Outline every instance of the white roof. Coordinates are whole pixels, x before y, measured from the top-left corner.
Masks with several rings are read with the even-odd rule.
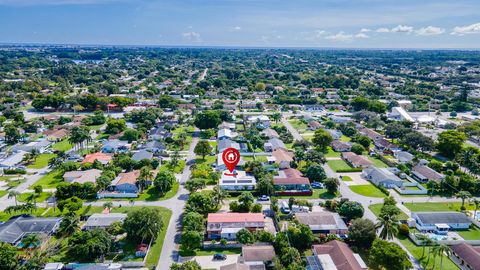
[[[407,113],[403,107],[394,107],[393,106],[391,115],[399,115],[405,120],[410,122],[414,122],[414,119]]]
[[[7,167],[12,167],[18,164],[22,161],[24,156],[27,152],[23,151],[19,151],[9,156],[0,162],[0,166]]]
[[[436,227],[440,229],[448,229],[451,227],[447,224],[443,223],[438,223],[440,224],[435,224]]]
[[[219,183],[219,185],[224,186],[235,185],[233,186],[243,185],[247,185],[247,186],[256,184],[256,180],[254,176],[248,175],[247,176],[245,171],[236,170],[233,172],[237,174],[236,176],[226,175],[224,174],[230,174],[229,170],[225,170],[224,172],[223,170]]]
[[[427,115],[421,115],[415,119],[419,122],[424,123],[431,123],[435,121],[436,119],[434,117]]]
[[[323,270],[336,270],[337,268],[330,255],[328,254],[320,254],[322,255],[317,255],[317,257],[321,265]]]

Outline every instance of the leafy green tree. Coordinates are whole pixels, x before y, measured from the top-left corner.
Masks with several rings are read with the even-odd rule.
[[[365,148],[361,145],[357,143],[354,143],[351,147],[351,152],[352,152],[358,155],[362,155],[362,154],[365,150]]]
[[[397,214],[392,212],[388,213],[384,212],[379,215],[378,219],[377,228],[381,228],[380,234],[379,237],[385,240],[389,240],[393,239],[398,232],[398,223]],[[390,208],[395,206],[389,206]]]
[[[107,120],[107,125],[105,131],[108,134],[117,134],[125,130],[126,128],[126,124],[125,119],[117,119],[111,118]]]
[[[172,172],[168,171],[160,171],[157,175],[154,180],[154,185],[158,190],[160,193],[164,194],[169,191],[170,191],[176,181],[175,175]]]
[[[105,230],[101,229],[96,229],[88,231],[80,231],[76,232],[68,239],[67,254],[72,261],[87,262],[91,262],[105,256],[109,251],[111,247],[112,241],[111,235],[108,234]]]
[[[133,141],[137,141],[141,136],[141,132],[135,129],[126,129],[121,137],[122,140],[126,140],[130,143]]]
[[[127,233],[127,237],[135,242],[142,242],[140,243],[148,242],[152,239],[155,239],[163,226],[163,221],[158,210],[154,208],[142,207],[142,208],[133,210],[128,212],[126,219],[124,220],[123,227]]]
[[[339,183],[338,179],[333,177],[329,177],[331,178],[327,178],[324,182],[324,184],[329,193],[334,194],[338,191]]]
[[[326,178],[326,174],[322,166],[318,164],[314,163],[313,163],[307,168],[305,172],[305,176],[312,182],[318,182],[322,181]]]
[[[175,263],[171,265],[170,270],[200,270],[202,269],[198,262],[194,260],[190,261],[188,261],[184,263],[180,264]]]
[[[214,212],[218,207],[218,203],[217,205],[213,199],[213,198],[211,193],[206,193],[196,192],[198,193],[194,193],[190,194],[185,207],[186,212],[197,212],[205,216],[209,213]]]
[[[448,130],[438,134],[437,148],[441,154],[447,157],[451,158],[455,157],[461,151],[464,144],[467,138],[465,133],[454,130]]]
[[[83,200],[75,196],[73,196],[67,199],[58,201],[57,205],[58,209],[62,212],[66,209],[68,213],[72,213],[77,211],[82,208],[83,204]]]
[[[369,266],[373,269],[406,270],[407,269],[411,269],[412,265],[407,254],[398,244],[379,239],[375,239],[370,250],[369,259]]]
[[[204,222],[204,218],[201,214],[194,212],[187,212],[183,218],[183,230],[186,231],[194,231],[203,232],[205,228]]]
[[[325,151],[325,150],[330,144],[333,140],[332,136],[326,131],[323,129],[317,129],[314,134],[314,137],[312,138],[312,142],[314,146],[318,147],[320,150]]]
[[[179,103],[179,100],[176,99],[171,96],[167,95],[160,95],[158,103],[160,106],[160,108],[164,108],[175,109]]]
[[[310,248],[313,243],[314,239],[314,235],[308,225],[300,224],[294,227],[292,226],[288,228],[288,234],[290,238],[292,246],[299,250],[305,250],[309,248]]]
[[[22,238],[21,243],[23,247],[23,248],[28,249],[32,248],[34,249],[38,247],[40,243],[40,239],[39,235],[34,233],[31,233]]]
[[[185,188],[191,193],[195,192],[205,187],[206,186],[206,182],[205,179],[196,178],[188,180],[185,184]]]
[[[217,111],[212,110],[208,110],[197,114],[195,117],[194,122],[195,126],[202,130],[207,129],[213,128],[217,128],[218,126],[222,121],[220,113]]]
[[[209,155],[211,153],[212,149],[212,148],[208,141],[204,140],[200,140],[197,144],[194,149],[195,154],[202,156],[202,159],[205,160],[205,156]]]
[[[284,248],[280,254],[282,254],[281,259],[282,265],[301,264],[301,257],[299,252],[296,248],[290,247],[286,247],[288,248]]]
[[[202,233],[201,233],[197,231],[184,231],[181,238],[182,249],[191,251],[202,246],[202,242],[203,238]]]
[[[215,205],[223,204],[224,200],[229,196],[227,191],[220,187],[221,186],[216,185],[213,189],[213,194],[212,198]]]
[[[57,232],[60,235],[65,236],[69,236],[79,230],[79,219],[76,215],[72,214],[68,214],[63,218],[61,224],[60,222],[59,228]]]
[[[268,243],[273,243],[275,239],[275,237],[271,232],[263,230],[261,230],[256,232],[256,237],[259,242]]]
[[[239,243],[244,244],[253,244],[255,241],[256,240],[255,235],[248,230],[246,229],[240,229],[236,234],[236,238]]]
[[[456,195],[456,197],[461,199],[462,201],[461,209],[464,210],[465,208],[464,203],[465,205],[465,200],[471,197],[472,197],[471,193],[467,191],[459,191]]]
[[[14,125],[10,124],[11,125],[7,125],[4,129],[5,135],[5,142],[8,144],[14,144],[18,142],[21,138],[20,132],[18,130]]]
[[[342,203],[340,207],[337,208],[337,212],[342,216],[349,220],[353,219],[360,218],[362,217],[364,213],[364,209],[362,205],[358,202],[352,201],[347,201],[343,203]]]
[[[250,209],[255,200],[254,196],[249,192],[243,192],[238,198],[239,205],[242,212],[248,212]]]
[[[267,195],[269,196],[274,194],[275,192],[273,181],[270,177],[266,178],[265,178],[258,181],[255,188],[256,188],[257,193],[263,195]]]
[[[0,270],[7,270],[16,269],[16,267],[19,261],[17,258],[16,253],[16,248],[6,243],[0,243]]]

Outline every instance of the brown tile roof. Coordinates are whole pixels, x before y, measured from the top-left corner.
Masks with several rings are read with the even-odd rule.
[[[133,171],[124,173],[120,173],[117,177],[120,179],[116,182],[116,185],[118,185],[126,183],[132,184],[136,184],[138,178],[140,174],[140,170],[137,170]]]
[[[47,130],[43,132],[43,134],[49,137],[54,137],[60,139],[61,139],[68,135],[68,131],[65,129],[54,129],[52,130]]]
[[[474,247],[468,244],[464,243],[462,243],[455,245],[451,246],[451,250],[458,256],[466,263],[472,267],[472,269],[480,269],[480,247]]]
[[[353,165],[358,166],[366,166],[373,165],[373,162],[372,162],[366,158],[360,155],[358,155],[352,152],[346,152],[342,153],[342,158],[348,161]]]
[[[256,246],[243,246],[242,249],[242,255],[245,261],[246,262],[264,261],[263,262],[274,260],[273,259],[275,256],[275,252],[273,246],[269,245],[260,245]]]
[[[301,224],[310,225],[336,225],[336,221],[332,213],[326,212],[312,212],[310,213],[296,213],[295,216]]]
[[[297,170],[292,168],[288,168],[281,171],[285,174],[285,177],[274,177],[273,182],[278,185],[295,184],[310,184],[310,182],[308,178],[302,176],[301,172]]]
[[[207,221],[210,223],[227,223],[248,222],[264,222],[264,215],[261,213],[210,213],[209,215],[208,213]]]
[[[284,161],[290,162],[293,161],[293,153],[292,153],[281,148],[280,148],[273,151],[272,154],[275,158],[277,163]]]
[[[313,248],[314,254],[317,255],[328,254],[331,258],[338,270],[361,270],[363,269],[355,257],[353,252],[348,246],[348,245],[343,242],[336,240],[334,240],[321,245],[314,245]]]
[[[412,172],[415,172],[429,179],[430,180],[434,180],[439,181],[443,179],[444,177],[443,175],[439,173],[427,166],[423,165],[416,165],[416,166],[412,168]]]

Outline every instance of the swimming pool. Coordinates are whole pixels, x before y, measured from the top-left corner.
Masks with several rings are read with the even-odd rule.
[[[449,238],[445,235],[440,235],[432,233],[428,233],[430,234],[427,234],[430,239],[438,241],[442,240],[446,240]]]

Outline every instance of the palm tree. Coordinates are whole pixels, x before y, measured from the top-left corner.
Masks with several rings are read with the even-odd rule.
[[[397,215],[381,215],[378,219],[379,221],[376,226],[378,228],[382,228],[380,234],[380,238],[384,239],[385,240],[389,240],[393,239],[398,232],[398,220],[396,216]]]
[[[109,210],[113,207],[113,203],[109,201],[110,202],[105,202],[103,205],[104,209],[109,209]]]
[[[450,254],[450,249],[447,245],[443,244],[436,246],[436,252],[439,257],[440,255],[440,270],[442,269],[443,263],[443,258],[445,255],[449,256]]]
[[[150,167],[146,166],[145,166],[141,168],[139,177],[137,183],[139,186],[141,191],[142,193],[146,185],[147,181],[151,181],[153,178],[153,172],[152,172]]]
[[[215,204],[223,204],[225,198],[226,199],[228,197],[228,193],[223,189],[218,186],[218,185],[213,188],[213,196],[212,198]]]
[[[15,203],[16,207],[17,205],[18,207],[17,196],[19,196],[22,194],[19,192],[14,190],[10,190],[12,191],[9,191],[8,196],[9,200],[10,198],[14,198]]]
[[[480,200],[474,199],[473,202],[475,204],[474,215],[474,220],[476,220],[477,216],[477,211],[479,207],[480,203]]]
[[[39,154],[39,151],[35,148],[34,148],[30,151],[30,155],[34,162],[35,162]]]
[[[436,256],[437,256],[436,252],[435,252],[439,244],[437,243],[439,242],[433,241],[432,242],[432,243],[430,247],[429,248],[429,254],[427,262],[427,267],[428,265],[428,264],[430,257],[430,252],[433,256],[434,262],[432,269],[435,269],[436,260]]]
[[[462,191],[464,190],[460,191],[456,194],[456,197],[461,199],[462,200],[462,204],[461,208],[462,212],[465,208],[464,205],[466,199],[470,197],[471,197],[471,193],[467,191]]]
[[[276,122],[274,123],[278,123],[278,120],[279,122],[281,118],[281,114],[279,113],[275,113],[272,115],[272,119]]]
[[[78,217],[74,214],[67,214],[62,220],[59,227],[58,232],[61,236],[62,235],[68,236],[79,230],[79,221]]]
[[[39,244],[40,239],[38,235],[33,233],[26,235],[22,240],[21,242],[23,247],[27,249],[33,246],[33,248],[36,248]]]
[[[419,233],[420,234],[415,234],[416,240],[417,238],[420,242],[421,240],[422,248],[422,254],[421,258],[424,258],[425,250],[425,249],[427,245],[429,239],[430,241],[430,239],[427,235]]]

